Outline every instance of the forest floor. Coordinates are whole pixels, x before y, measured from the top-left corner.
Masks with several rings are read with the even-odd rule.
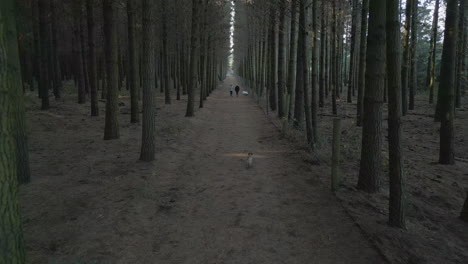
[[[29,103],[30,148],[33,182],[21,189],[24,227],[29,263],[161,263],[165,264],[248,263],[382,263],[382,257],[367,239],[327,187],[320,182],[320,177],[312,166],[304,162],[305,154],[281,136],[277,130],[251,98],[246,96],[229,97],[229,87],[236,84],[236,80],[232,76],[210,96],[203,109],[197,111],[194,118],[184,118],[186,101],[173,101],[173,105],[163,105],[163,97],[158,98],[157,139],[157,161],[150,163],[138,162],[141,125],[129,124],[129,105],[126,96],[120,99],[125,105],[121,107],[121,140],[103,141],[104,112],[100,117],[89,117],[89,104],[77,105],[73,95],[54,103],[50,111],[40,112],[33,94]],[[247,152],[254,152],[254,166],[250,170],[246,166]]]
[[[164,105],[162,96],[158,97],[157,138],[157,160],[153,163],[137,162],[139,156],[141,125],[129,123],[129,99],[121,96],[121,139],[113,141],[103,141],[104,105],[101,101],[101,117],[89,117],[89,104],[77,105],[74,94],[52,104],[50,111],[39,111],[38,101],[31,93],[28,105],[28,117],[30,132],[32,183],[20,188],[24,227],[29,263],[160,263],[164,264],[195,263],[386,263],[464,263],[468,258],[468,226],[457,219],[468,184],[468,109],[462,109],[456,122],[457,162],[455,166],[437,166],[438,140],[437,125],[432,122],[430,107],[423,101],[418,101],[423,107],[405,117],[403,126],[405,166],[408,183],[408,229],[403,231],[387,226],[388,181],[384,174],[382,193],[375,195],[367,195],[355,189],[359,165],[360,143],[360,129],[355,127],[353,120],[355,105],[340,103],[340,114],[343,118],[342,168],[343,184],[336,197],[329,191],[331,127],[332,119],[328,111],[322,111],[320,123],[321,145],[316,154],[309,154],[303,146],[303,135],[298,133],[285,140],[278,131],[278,121],[271,112],[268,117],[250,96],[229,97],[229,87],[241,81],[230,76],[212,95],[193,118],[184,118],[186,101],[173,101],[173,105]],[[254,167],[246,169],[247,152],[254,152]]]

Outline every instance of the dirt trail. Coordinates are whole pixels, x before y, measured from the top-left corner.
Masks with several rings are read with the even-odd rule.
[[[169,191],[169,203],[160,208],[161,213],[156,216],[155,222],[159,224],[160,239],[148,261],[154,260],[158,263],[377,263],[381,260],[345,214],[337,202],[324,187],[314,181],[314,175],[279,137],[276,129],[270,124],[251,98],[241,95],[231,98],[227,90],[232,83],[235,87],[235,78],[227,78],[224,88],[216,90],[209,99],[205,109],[198,113],[192,131],[181,144],[191,145],[176,159],[160,160],[155,167],[168,166],[177,170],[176,175],[162,175]],[[245,160],[249,151],[254,153],[254,167],[247,170]]]
[[[158,137],[158,160],[151,166],[135,161],[139,148],[134,146],[140,130],[131,126],[124,128],[120,143],[97,142],[84,151],[74,153],[74,165],[81,167],[93,160],[93,172],[84,170],[75,173],[59,161],[53,164],[33,164],[33,169],[44,176],[26,190],[23,199],[29,201],[24,206],[28,246],[33,263],[55,260],[107,263],[136,263],[191,264],[224,263],[254,264],[295,263],[384,263],[378,253],[373,249],[325,186],[319,180],[310,164],[305,164],[298,153],[283,139],[250,97],[241,95],[237,98],[229,96],[229,86],[236,83],[235,77],[229,77],[221,88],[213,92],[202,110],[197,111],[195,118],[185,119],[179,115],[162,122],[170,136]],[[245,161],[248,152],[254,152],[254,167],[247,170]],[[57,175],[62,169],[65,176],[49,178],[50,165],[55,167]],[[64,145],[57,148],[80,148],[81,140],[76,140],[76,146]],[[181,101],[178,106],[166,106],[168,112],[184,105]],[[74,126],[70,133],[79,134],[79,126]],[[32,145],[39,149],[42,143],[33,141]],[[36,160],[46,152],[32,155]],[[128,150],[125,154],[119,155],[123,148]],[[53,133],[62,134],[66,133],[61,130]],[[49,194],[52,187],[56,192]],[[95,130],[92,136],[99,136]]]

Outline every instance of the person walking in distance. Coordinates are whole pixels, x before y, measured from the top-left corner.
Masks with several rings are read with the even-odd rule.
[[[232,98],[233,94],[233,89],[231,85],[230,90],[230,95]]]
[[[241,88],[237,85],[235,88],[236,94],[237,98],[238,97],[240,89]]]

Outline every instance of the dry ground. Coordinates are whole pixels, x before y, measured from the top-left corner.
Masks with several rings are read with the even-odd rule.
[[[207,99],[206,108],[197,111],[195,118],[184,118],[185,101],[175,102],[171,105],[162,105],[162,98],[158,98],[157,160],[153,163],[138,162],[141,125],[129,124],[128,98],[121,98],[121,140],[103,141],[104,112],[100,117],[89,118],[89,105],[77,105],[73,94],[54,104],[50,111],[38,111],[38,100],[31,95],[28,112],[33,183],[21,188],[21,201],[29,263],[161,263],[165,264],[248,263],[256,264],[293,263],[384,263],[384,259],[343,207],[338,199],[329,192],[326,180],[329,174],[327,164],[310,165],[308,154],[280,136],[279,132],[250,97],[230,98],[227,87],[238,81],[231,77]],[[354,199],[347,199],[357,212],[367,213],[368,204],[381,206],[372,201]],[[248,152],[254,152],[254,168],[247,170],[245,160]],[[362,197],[353,190],[348,190],[339,196]],[[372,212],[370,220],[380,218],[381,212]],[[453,213],[460,205],[451,200]],[[385,222],[372,224],[386,230]],[[466,182],[459,182],[459,193]],[[348,172],[353,176],[353,167],[349,165]],[[368,223],[358,218],[359,225]],[[459,232],[465,227],[458,223]],[[324,139],[328,132],[323,130]]]
[[[358,179],[362,130],[355,125],[356,102],[348,104],[340,99],[338,113],[342,121],[341,188],[337,195],[343,205],[363,231],[370,242],[374,244],[390,263],[435,263],[468,263],[468,224],[461,221],[458,217],[468,190],[468,95],[462,103],[463,108],[457,110],[457,118],[455,122],[455,130],[456,166],[438,165],[439,137],[440,124],[433,121],[434,106],[428,104],[428,97],[422,93],[417,97],[415,110],[411,111],[402,119],[403,138],[402,147],[404,158],[404,168],[407,180],[407,230],[392,228],[387,225],[388,213],[388,163],[387,118],[385,113],[383,127],[385,136],[383,152],[385,159],[381,194],[369,195],[356,189]],[[331,99],[327,99],[325,108],[320,110],[320,149],[313,155],[308,155],[305,161],[314,164],[319,162],[320,166],[313,166],[314,173],[323,184],[330,185],[332,129]],[[290,136],[298,149],[304,147],[304,135],[301,131]],[[272,112],[269,119],[280,128],[280,123]]]

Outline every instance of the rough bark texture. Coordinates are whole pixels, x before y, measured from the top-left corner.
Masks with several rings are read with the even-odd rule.
[[[16,131],[19,116],[16,104],[21,102],[22,98],[18,97],[18,90],[21,86],[21,77],[17,41],[16,24],[14,15],[14,1],[10,0],[2,0],[0,3],[0,209],[0,263],[6,263],[19,264],[26,263],[19,204],[18,199],[17,162]]]
[[[439,88],[440,116],[441,125],[440,130],[440,142],[439,163],[444,164],[454,164],[454,114],[455,91],[456,53],[458,34],[458,0],[447,0],[447,12],[445,26],[443,49],[441,65],[440,82]]]
[[[131,103],[131,123],[139,123],[139,104],[138,100],[139,88],[139,77],[138,68],[137,45],[135,33],[135,9],[133,0],[128,0],[127,3],[128,30],[128,39],[129,71],[129,80]],[[143,57],[148,55],[146,53]]]
[[[99,116],[98,98],[98,94],[97,89],[98,85],[97,76],[97,64],[95,44],[95,33],[94,10],[94,1],[90,0],[86,0],[87,17],[88,35],[88,64],[89,78],[91,101],[91,116]]]
[[[118,75],[117,42],[115,18],[114,11],[115,13],[114,0],[103,0],[104,33],[104,46],[106,61],[106,66],[107,86],[105,126],[104,139],[107,140],[117,139],[120,137],[119,130],[119,126],[118,113],[119,109],[118,104]]]
[[[369,4],[369,0],[363,0],[362,10],[361,29],[360,51],[359,54],[359,65],[358,84],[358,88],[357,111],[357,123],[356,121],[357,126],[362,126],[364,111],[363,105],[366,81],[365,77],[366,73],[367,36],[366,33],[367,33],[368,23],[367,19]]]
[[[433,17],[432,30],[430,42],[430,50],[428,60],[427,73],[426,84],[429,90],[429,103],[432,104],[434,100],[435,73],[436,54],[437,38],[438,29],[437,31],[438,24],[440,0],[436,0],[434,12]]]
[[[39,0],[39,24],[40,46],[40,90],[41,88],[40,96],[42,100],[41,105],[41,109],[45,110],[49,109],[49,87],[48,60],[48,49],[49,51],[48,42],[49,33],[48,24],[48,5],[47,0]]]
[[[283,118],[285,115],[285,104],[284,106],[285,101],[284,97],[286,82],[286,52],[287,48],[286,33],[286,0],[280,0],[280,5],[279,38],[279,49],[278,66],[279,64],[278,71],[278,114],[279,118]]]
[[[364,99],[364,111],[365,113],[363,121],[362,142],[361,157],[358,187],[366,192],[373,193],[379,191],[380,181],[380,176],[382,169],[382,157],[381,153],[382,145],[382,122],[383,100],[385,73],[386,43],[385,23],[386,21],[386,3],[379,0],[370,0],[369,7],[369,29],[367,41],[368,45],[366,63],[367,67],[366,74],[366,87]]]
[[[198,68],[197,70],[198,62],[198,43],[199,37],[198,33],[199,21],[199,6],[201,6],[202,2],[201,0],[192,0],[192,20],[190,52],[190,65],[189,69],[190,73],[190,83],[187,90],[188,96],[187,108],[186,113],[186,117],[190,117],[194,116],[195,93],[195,89],[197,86]]]
[[[413,6],[412,9],[413,16],[412,14],[411,43],[411,68],[410,72],[409,97],[409,110],[414,110],[415,106],[415,95],[417,87],[417,62],[418,62],[417,58],[418,36],[418,26],[417,28],[418,20],[418,0],[413,0],[412,2]]]
[[[389,112],[388,123],[389,165],[390,192],[389,211],[389,225],[404,228],[405,226],[405,210],[406,206],[405,189],[405,179],[402,165],[403,161],[401,146],[401,43],[399,13],[399,0],[387,0],[387,34],[387,51],[388,105]]]
[[[291,7],[291,36],[289,53],[288,82],[288,100],[289,102],[288,118],[291,125],[294,120],[294,111],[296,96],[297,58],[297,51],[299,32],[299,0],[292,0]]]
[[[140,161],[152,161],[155,157],[155,145],[156,137],[155,139],[156,127],[156,105],[154,84],[155,82],[155,42],[154,26],[155,28],[154,14],[155,4],[150,0],[143,0],[143,26],[142,39],[143,49],[146,54],[142,58],[143,100],[142,137]]]
[[[402,115],[406,115],[408,108],[408,88],[410,69],[410,37],[412,9],[413,5],[411,0],[406,0],[406,12],[403,37],[403,51],[402,72],[401,76],[402,78]]]

